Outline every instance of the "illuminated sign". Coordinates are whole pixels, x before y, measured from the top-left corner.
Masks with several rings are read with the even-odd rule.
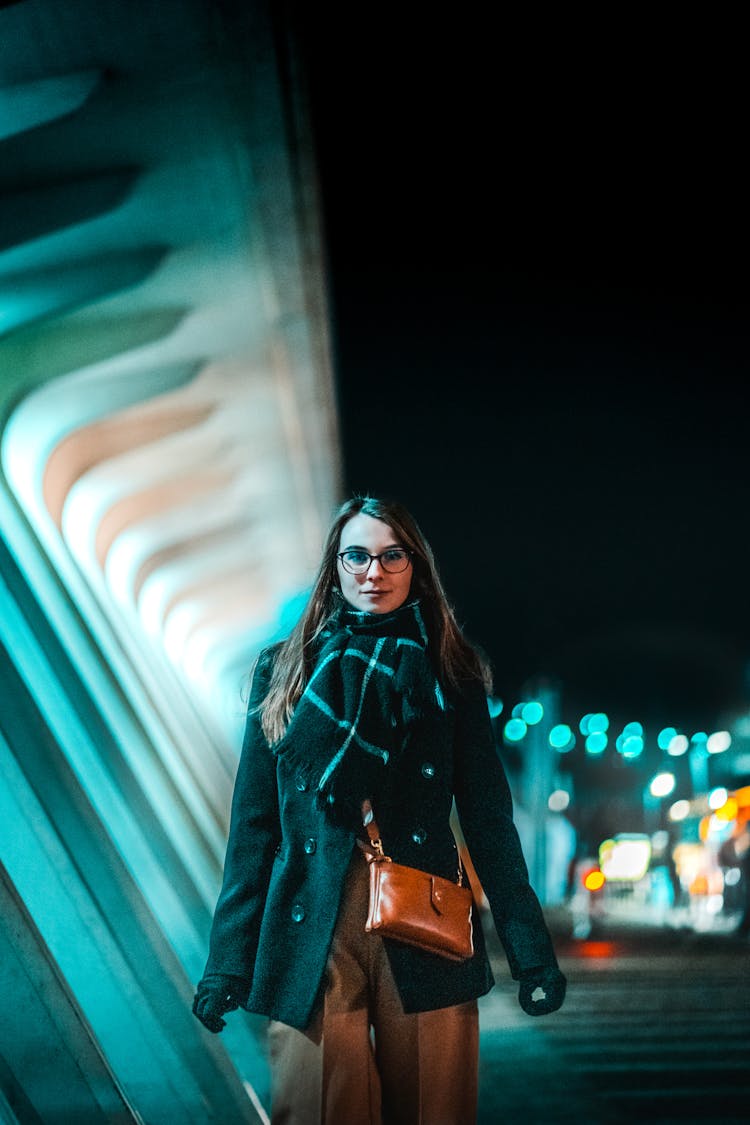
[[[600,868],[608,881],[625,881],[634,882],[642,878],[647,872],[651,856],[651,843],[648,835],[640,834],[619,833],[614,838],[603,841],[599,849],[599,860]]]

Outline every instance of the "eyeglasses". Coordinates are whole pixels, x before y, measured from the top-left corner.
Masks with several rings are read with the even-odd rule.
[[[403,548],[391,548],[379,554],[371,554],[362,549],[357,548],[343,551],[336,556],[341,562],[345,570],[352,574],[358,575],[365,574],[369,569],[373,561],[378,560],[383,569],[389,573],[399,573],[405,571],[411,562],[412,552]]]

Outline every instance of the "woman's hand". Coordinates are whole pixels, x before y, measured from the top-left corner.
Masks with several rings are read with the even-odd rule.
[[[218,1033],[224,1028],[226,1021],[221,1018],[225,1013],[236,1009],[247,1001],[249,986],[245,978],[229,975],[213,974],[203,978],[197,987],[192,1009],[193,1013],[207,1029],[213,1033]]]
[[[567,980],[563,973],[557,967],[534,967],[521,972],[518,998],[520,1005],[528,1015],[537,1016],[551,1013],[560,1008],[565,998]]]

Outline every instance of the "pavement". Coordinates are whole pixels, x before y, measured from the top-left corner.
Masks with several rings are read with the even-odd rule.
[[[748,935],[690,928],[679,914],[660,920],[654,912],[620,912],[620,917],[596,917],[587,937],[573,936],[577,916],[566,907],[544,909],[560,963],[568,978],[568,995],[560,1011],[537,1019],[527,1017],[517,1002],[517,984],[511,979],[505,955],[491,925],[484,927],[497,984],[480,1002],[480,1067],[478,1125],[500,1125],[517,1121],[527,1125],[647,1125],[745,1125],[750,1119],[750,976],[747,971]]]

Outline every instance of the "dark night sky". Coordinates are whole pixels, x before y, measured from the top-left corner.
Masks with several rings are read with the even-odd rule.
[[[732,28],[723,28],[715,43],[705,26],[679,42],[673,29],[598,26],[595,47],[571,25],[541,28],[505,21],[495,33],[471,19],[429,28],[414,21],[355,27],[310,14],[304,34],[324,210],[347,488],[399,497],[410,506],[431,542],[459,619],[493,659],[498,695],[515,702],[528,679],[544,674],[558,681],[569,712],[604,709],[646,722],[713,727],[724,709],[750,700],[745,680],[750,647],[747,427],[747,178],[741,164],[743,90],[731,57]]]

